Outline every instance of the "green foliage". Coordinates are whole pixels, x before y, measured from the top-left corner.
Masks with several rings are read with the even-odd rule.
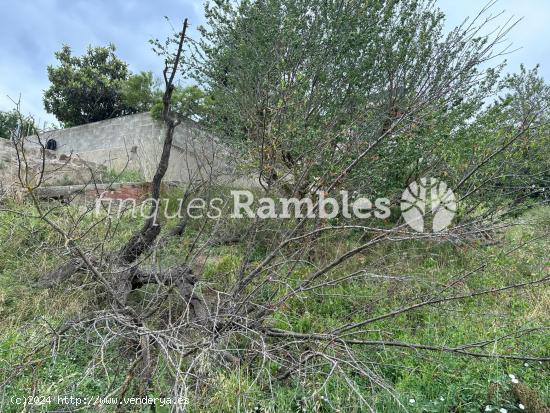
[[[152,72],[141,72],[138,74],[133,74],[128,77],[128,79],[122,82],[120,88],[121,98],[128,107],[137,112],[145,112],[150,110],[156,102],[160,101],[161,97],[161,94],[158,83],[153,78]]]
[[[125,372],[120,361],[128,359],[127,342],[116,340],[101,349],[101,359],[110,370],[99,369],[92,375],[88,374],[90,360],[98,355],[98,348],[90,344],[91,336],[70,335],[61,340],[54,357],[49,346],[28,360],[25,350],[30,344],[39,346],[50,332],[50,325],[83,313],[90,304],[101,298],[77,288],[71,288],[72,280],[49,291],[32,288],[34,278],[58,262],[50,250],[63,248],[64,240],[39,219],[29,219],[21,214],[4,212],[0,216],[0,381],[6,380],[23,358],[26,370],[4,388],[6,397],[27,395],[32,389],[39,396],[70,394],[86,397],[104,396],[124,381]],[[378,265],[388,274],[406,279],[359,279],[337,284],[327,290],[323,300],[313,291],[302,295],[274,314],[270,325],[298,332],[327,331],[342,323],[384,313],[400,304],[407,297],[424,293],[456,276],[486,263],[485,270],[458,287],[457,292],[471,292],[488,284],[496,286],[531,280],[542,275],[548,266],[548,238],[540,236],[548,231],[549,208],[537,208],[516,222],[524,225],[511,227],[494,246],[441,244],[416,241],[380,245],[365,257],[359,257],[331,276],[337,279],[357,269]],[[550,389],[545,366],[535,362],[463,358],[451,354],[403,349],[365,348],[354,352],[360,362],[392,389],[393,394],[372,384],[367,377],[352,377],[359,393],[379,412],[475,412],[483,411],[488,405],[515,411],[527,389],[544,405],[550,403]],[[373,339],[451,346],[466,342],[480,342],[509,332],[547,324],[550,296],[547,285],[519,291],[513,294],[498,294],[426,307],[391,320],[380,320],[364,333]],[[277,360],[258,360],[259,366],[240,366],[229,370],[220,369],[205,377],[215,391],[191,397],[190,411],[227,412],[240,407],[244,412],[262,408],[265,412],[324,411],[359,411],[358,397],[339,374],[328,378],[328,370],[314,374],[296,374],[283,381],[266,379],[268,373],[274,377],[280,372]],[[231,282],[248,252],[244,244],[214,249],[206,264],[204,282],[217,287]],[[548,334],[512,337],[501,342],[492,342],[485,351],[508,354],[527,349],[531,354],[544,353],[550,344]],[[119,221],[114,239],[104,240],[98,227],[87,232],[88,248],[107,241],[109,248],[116,248],[133,230],[136,221],[129,218]],[[292,267],[292,276],[285,285],[265,293],[283,294],[295,287],[309,272],[306,262]],[[331,260],[339,244],[356,245],[357,239],[339,235],[326,239],[325,260]],[[171,376],[160,365],[153,378],[153,394],[161,394]],[[175,262],[185,248],[180,244],[191,240],[176,240],[158,253]],[[201,232],[202,223],[191,221],[189,230],[190,239]],[[520,395],[511,380],[510,373],[517,377],[523,389]],[[507,254],[518,242],[527,242],[524,247]],[[42,410],[67,407],[52,403]],[[8,404],[4,411],[20,411],[17,407]],[[26,207],[11,206],[14,212],[24,212]],[[202,360],[206,370],[210,361]],[[324,391],[315,392],[324,383]],[[131,387],[129,396],[138,391]]]
[[[181,119],[186,119],[201,120],[208,113],[210,98],[202,89],[195,85],[184,87],[176,87],[172,95],[172,112]],[[152,107],[151,111],[154,118],[160,119],[162,115],[163,104],[160,95]]]
[[[48,65],[48,77],[51,84],[44,94],[44,105],[48,113],[52,113],[64,126],[68,127],[111,118],[135,112],[136,108],[128,105],[122,98],[121,83],[127,80],[129,76],[129,71],[126,63],[119,59],[115,54],[116,48],[111,44],[105,47],[89,47],[86,53],[81,57],[73,56],[70,47],[65,45],[54,55],[58,61],[58,66]]]
[[[342,2],[270,0],[235,4],[229,1],[218,1],[206,8],[208,28],[201,28],[204,40],[201,44],[206,59],[194,67],[194,77],[205,86],[212,97],[212,114],[205,121],[233,143],[246,143],[256,163],[262,162],[267,181],[288,172],[300,175],[300,166],[322,158],[309,175],[338,171],[344,163],[356,157],[365,143],[376,141],[400,115],[424,99],[427,113],[440,107],[444,99],[449,100],[471,87],[463,80],[474,75],[476,69],[454,60],[462,47],[474,58],[480,51],[474,43],[466,41],[461,47],[451,36],[443,36],[443,15],[428,2]],[[401,187],[408,171],[399,172],[394,166],[411,163],[430,142],[398,136],[379,150],[378,157],[386,156],[391,160],[369,173],[376,182],[369,182],[370,187],[387,186],[390,179]],[[458,82],[452,79],[460,70],[463,77]],[[363,176],[365,171],[361,169],[356,175]]]
[[[342,186],[370,196],[384,196],[397,199],[405,186],[426,174],[443,179],[452,187],[479,164],[483,163],[468,183],[486,186],[483,191],[473,192],[465,202],[497,205],[524,197],[549,187],[548,127],[548,88],[534,70],[509,76],[502,76],[503,64],[488,68],[480,65],[490,54],[491,37],[471,37],[462,26],[445,34],[443,13],[429,1],[399,2],[343,2],[272,0],[235,3],[228,0],[222,0],[206,5],[207,26],[201,29],[204,60],[190,64],[194,78],[204,87],[211,100],[203,122],[244,152],[248,165],[259,171],[267,186],[277,183],[281,177],[300,177],[303,192],[309,186],[325,186],[372,145],[368,154],[340,181]],[[525,137],[508,146],[518,129],[527,125],[530,130]],[[495,197],[484,201],[483,194],[488,190],[495,192]],[[497,152],[488,163],[483,159]]]
[[[33,135],[35,126],[31,120],[26,118],[22,118],[17,111],[13,110],[8,112],[0,111],[0,139],[9,139],[12,137],[12,133],[19,129],[22,131],[22,136]]]
[[[284,176],[304,178],[304,194],[315,184],[321,188],[369,148],[368,155],[339,182],[365,195],[399,196],[405,185],[426,173],[443,178],[460,195],[468,195],[459,212],[459,221],[468,209],[484,214],[500,204],[510,204],[525,196],[539,196],[548,186],[548,108],[550,92],[535,70],[502,77],[502,67],[481,69],[491,40],[460,27],[445,36],[443,16],[430,1],[388,2],[294,0],[218,1],[207,8],[208,29],[202,29],[204,61],[187,64],[202,87],[176,87],[171,107],[177,116],[201,121],[244,152],[246,161],[260,170],[269,185]],[[521,224],[494,235],[496,245],[477,242],[453,244],[399,235],[343,260],[343,253],[365,246],[364,231],[319,231],[314,247],[295,251],[290,243],[277,253],[293,257],[265,268],[267,280],[249,285],[251,322],[256,311],[266,314],[264,325],[304,334],[330,332],[343,324],[370,320],[366,328],[346,337],[369,342],[332,343],[281,339],[275,352],[264,351],[273,338],[223,327],[223,345],[236,353],[257,354],[227,369],[214,359],[223,352],[207,351],[194,358],[191,367],[184,357],[176,369],[197,371],[200,385],[192,395],[190,411],[360,411],[367,404],[379,412],[478,412],[492,406],[513,411],[530,391],[547,404],[550,392],[545,365],[494,358],[468,358],[442,351],[427,351],[414,344],[455,349],[467,343],[479,343],[465,349],[491,354],[544,354],[550,343],[540,326],[548,325],[550,298],[547,284],[495,291],[500,287],[537,281],[548,272],[548,208],[540,208],[506,223]],[[37,293],[31,286],[34,278],[55,263],[51,252],[67,251],[66,241],[21,208],[0,217],[0,382],[9,382],[12,366],[25,356],[24,347],[50,335],[51,325],[94,307],[105,298],[100,289],[89,295],[71,279],[59,288]],[[286,222],[256,222],[253,233],[239,227],[244,223],[190,219],[183,238],[163,238],[162,246],[139,261],[146,268],[168,268],[183,261],[200,277],[197,290],[215,304],[219,291],[231,291],[242,273],[264,261],[285,230]],[[114,328],[108,322],[95,324],[85,337],[71,333],[58,342],[55,355],[44,347],[31,357],[7,393],[7,398],[31,389],[38,394],[71,392],[91,396],[106,394],[124,381],[126,365],[136,356],[135,344],[117,334],[112,341],[102,341],[102,328]],[[147,109],[159,118],[161,94],[150,72],[131,75],[112,47],[91,49],[84,57],[74,58],[67,47],[57,54],[62,66],[49,69],[58,83],[67,82],[59,91],[57,104],[63,110],[66,97],[85,100],[82,92],[94,87],[118,115]],[[87,251],[116,251],[135,230],[135,218],[95,220],[77,213],[75,205],[55,205],[48,216],[64,225],[80,222],[70,234]],[[146,328],[168,331],[163,324],[175,296],[168,291],[151,313],[148,300],[157,300],[158,286],[149,285],[132,292],[128,302],[147,315]],[[159,358],[152,377],[151,392],[163,394],[175,371]],[[315,271],[333,262],[341,263],[311,282],[325,287],[298,289]],[[408,306],[436,292],[446,299],[431,305]],[[216,242],[234,232],[242,236],[227,246]],[[288,360],[299,357],[298,370],[285,372]],[[119,181],[127,178],[110,170],[106,178]],[[179,194],[180,188],[164,190],[171,201]],[[168,231],[177,218],[163,218],[162,223]],[[518,393],[510,373],[527,389]],[[462,178],[479,169],[464,189]],[[74,113],[86,114],[87,102]],[[178,205],[169,201],[167,207],[172,213]],[[101,370],[89,368],[100,359]],[[337,219],[314,225],[339,224]],[[273,380],[282,373],[290,373],[285,379]],[[397,346],[379,346],[385,340]],[[91,277],[83,271],[74,277]]]
[[[154,117],[159,118],[162,110],[162,93],[159,82],[155,80],[151,72],[130,73],[126,64],[115,55],[116,48],[112,45],[105,47],[89,47],[86,53],[80,57],[73,56],[68,45],[55,54],[60,65],[48,67],[48,76],[51,84],[44,94],[44,103],[47,111],[54,114],[63,125],[68,127],[139,112],[151,111]],[[186,87],[176,87],[172,97],[173,111],[178,117],[199,119],[206,115],[208,96],[196,85]]]
[[[144,182],[143,174],[139,171],[129,169],[125,169],[121,171],[112,169],[111,169],[101,176],[101,181],[105,183],[121,183],[125,182],[130,183],[135,183]]]
[[[516,202],[525,196],[538,197],[546,199],[550,198],[550,130],[549,126],[550,116],[550,86],[544,82],[538,73],[538,66],[529,71],[522,65],[519,73],[507,76],[503,82],[503,87],[507,94],[501,101],[506,118],[516,124],[529,123],[534,126],[522,136],[514,146],[514,152],[517,156],[510,156],[507,170],[508,174],[500,183],[503,188],[518,188],[514,195]]]

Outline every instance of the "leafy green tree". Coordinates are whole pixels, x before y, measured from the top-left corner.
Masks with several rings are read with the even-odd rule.
[[[161,101],[162,97],[158,82],[154,80],[152,72],[141,72],[138,74],[133,74],[120,84],[120,92],[122,101],[134,112],[143,112],[151,110],[154,104]]]
[[[21,135],[23,136],[30,135],[34,133],[34,125],[32,121],[26,118],[22,118],[16,110],[10,111],[0,111],[0,139],[11,139],[12,133],[18,129],[22,131]]]
[[[313,0],[265,0],[236,3],[220,0],[206,7],[207,28],[202,28],[201,55],[206,58],[193,66],[195,78],[211,96],[211,115],[205,119],[212,128],[232,142],[244,143],[267,185],[271,185],[283,177],[294,176],[304,180],[304,189],[320,176],[333,174],[372,143],[377,147],[369,152],[378,161],[374,171],[372,163],[365,169],[367,162],[358,162],[352,174],[360,181],[368,172],[370,190],[390,185],[402,188],[413,172],[409,165],[417,161],[425,150],[432,147],[436,136],[421,119],[442,122],[450,121],[472,101],[484,101],[486,91],[478,84],[483,76],[477,66],[493,53],[490,38],[481,36],[476,39],[466,27],[460,27],[448,34],[444,34],[444,16],[430,1],[348,2]],[[472,97],[465,103],[460,103],[465,96]],[[308,172],[302,167],[309,164]]]
[[[89,47],[86,53],[79,57],[73,56],[69,46],[65,46],[55,55],[60,64],[48,67],[48,75],[51,85],[44,93],[44,103],[47,111],[54,114],[65,127],[69,127],[135,113],[152,111],[153,116],[158,116],[162,107],[162,92],[151,72],[130,73],[126,64],[115,55],[115,46],[111,44],[106,47]],[[183,118],[193,118],[197,120],[205,116],[208,99],[206,93],[196,86],[181,87],[175,86],[173,96],[173,111]]]
[[[467,123],[456,129],[455,139],[449,141],[446,148],[448,170],[458,175],[464,173],[473,162],[489,157],[504,145],[508,148],[502,155],[493,157],[483,165],[485,173],[471,179],[471,184],[481,186],[481,180],[486,180],[491,195],[490,200],[512,201],[515,205],[529,197],[547,197],[550,184],[550,130],[548,126],[550,118],[550,88],[538,74],[538,67],[528,71],[522,65],[518,73],[506,75],[496,84],[497,96],[494,102],[481,109],[473,122]],[[486,192],[473,195],[486,203],[487,199]]]
[[[211,102],[210,96],[205,93],[202,89],[195,85],[184,87],[175,87],[172,98],[172,110],[180,119],[191,119],[199,121],[205,118],[209,112],[209,106]],[[151,110],[154,117],[160,120],[162,109],[162,102],[159,97],[153,105]]]
[[[89,47],[86,53],[81,57],[73,56],[70,47],[66,45],[59,51],[54,54],[59,62],[57,66],[49,65],[47,71],[51,85],[44,93],[44,103],[46,111],[53,114],[63,125],[68,127],[102,120],[137,112],[136,107],[129,104],[124,100],[121,88],[122,83],[128,79],[130,75],[127,65],[115,55],[115,46],[111,44],[106,47]],[[138,80],[143,82],[143,77]]]

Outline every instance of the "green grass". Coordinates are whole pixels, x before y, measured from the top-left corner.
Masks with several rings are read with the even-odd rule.
[[[481,243],[454,245],[446,243],[408,242],[381,245],[346,264],[331,276],[335,278],[363,267],[381,274],[404,278],[400,280],[380,278],[350,281],[331,288],[322,298],[312,293],[301,294],[270,320],[273,326],[299,332],[325,331],[343,323],[376,316],[401,306],[413,296],[441,287],[453,276],[466,273],[484,263],[486,267],[456,287],[455,293],[467,293],[491,286],[497,287],[539,278],[548,273],[550,208],[539,208],[520,218],[522,225],[512,227],[498,237],[498,243],[490,246]],[[32,394],[104,396],[114,383],[124,380],[124,371],[115,367],[107,373],[100,371],[89,375],[90,362],[101,350],[88,344],[86,337],[75,338],[54,357],[49,349],[31,358],[33,362],[25,366],[28,349],[40,343],[50,326],[81,313],[102,298],[84,289],[59,287],[45,291],[31,286],[37,276],[56,265],[67,253],[62,239],[37,220],[3,211],[0,215],[0,383],[10,379],[0,402],[6,412],[21,411],[18,407],[5,402],[12,397]],[[517,413],[519,404],[550,403],[550,385],[549,366],[531,362],[461,357],[452,354],[408,349],[363,348],[354,351],[371,377],[352,376],[356,389],[377,412],[475,412],[485,411],[486,405]],[[482,341],[515,330],[550,325],[550,289],[547,284],[503,294],[492,294],[424,308],[371,324],[364,338],[453,347],[466,342]],[[230,371],[220,370],[208,378],[213,390],[208,394],[191,400],[190,411],[252,411],[256,408],[276,412],[306,411],[310,412],[362,411],[358,399],[343,376],[335,376],[326,382],[322,392],[315,392],[325,380],[320,376],[293,376],[283,381],[256,380],[250,368],[244,367]],[[246,252],[245,247],[239,244],[217,248],[204,264],[203,281],[225,288],[235,280]],[[482,351],[506,354],[525,353],[548,356],[550,352],[550,333],[539,333],[492,344]],[[136,223],[126,217],[118,225],[105,248],[116,248],[130,235]],[[344,239],[327,238],[323,260],[328,261],[340,251],[357,243],[357,236]],[[116,366],[121,357],[130,357],[131,351],[121,338],[102,355],[107,365]],[[166,262],[177,262],[190,240],[170,241],[161,253]],[[295,267],[288,282],[290,287],[297,284],[310,270],[305,264]],[[104,227],[98,227],[87,242],[90,249],[104,242],[99,237]],[[168,388],[160,365],[154,380],[157,389]],[[372,377],[384,379],[391,392],[373,384]],[[269,363],[263,366],[266,373],[276,374],[278,366]],[[15,365],[23,365],[23,373],[11,378]],[[200,223],[191,223],[190,234],[198,234]],[[252,257],[260,261],[264,253],[260,248]],[[69,219],[60,210],[56,216],[59,220]],[[79,284],[88,282],[84,276],[79,276]],[[511,373],[520,382],[512,384]],[[46,411],[46,407],[36,407],[35,411]],[[523,248],[512,249],[523,241]],[[63,407],[52,403],[47,408]]]
[[[101,182],[106,183],[137,183],[146,181],[143,175],[140,171],[126,169],[121,171],[110,169],[101,175]]]

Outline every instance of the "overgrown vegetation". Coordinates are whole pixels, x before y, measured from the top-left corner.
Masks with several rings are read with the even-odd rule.
[[[219,0],[205,7],[208,26],[202,29],[199,42],[187,38],[188,19],[180,32],[164,42],[152,41],[155,50],[164,59],[163,90],[147,95],[146,106],[158,102],[154,113],[165,124],[161,155],[150,186],[150,200],[140,205],[141,219],[132,211],[112,217],[96,203],[44,201],[36,195],[44,180],[45,170],[31,171],[26,157],[27,139],[19,127],[10,132],[18,161],[19,198],[2,194],[2,241],[6,246],[0,263],[5,331],[0,345],[0,407],[16,411],[12,396],[98,396],[118,400],[115,406],[104,401],[83,409],[151,411],[547,411],[550,393],[548,385],[549,213],[548,206],[550,89],[535,69],[504,74],[504,64],[489,67],[507,52],[501,47],[513,21],[487,33],[489,7],[451,32],[444,32],[444,17],[432,1]],[[256,213],[236,218],[226,192],[239,184],[220,180],[212,164],[214,156],[238,160],[257,199],[251,205]],[[183,186],[163,187],[176,129],[184,120],[195,117],[204,132],[191,137],[184,164],[189,180]],[[265,218],[258,208],[268,212],[282,196],[300,198],[305,204],[295,207],[293,216]],[[152,76],[142,74],[123,89],[127,99],[139,102],[139,96],[151,90]],[[163,406],[161,402],[132,407],[122,401],[130,397],[170,397],[188,401]],[[335,206],[360,202],[359,213],[327,214],[323,201],[331,197]],[[219,216],[195,215],[218,198]],[[178,78],[193,77],[201,88],[178,89]],[[76,408],[48,400],[36,409]],[[420,228],[407,219],[405,212],[415,207]],[[193,152],[193,138],[212,151]],[[443,225],[438,220],[443,209],[452,215]],[[379,198],[388,214],[376,215]],[[165,215],[183,206],[181,216]],[[101,81],[99,73],[92,73],[90,80]]]
[[[74,288],[74,279],[49,290],[34,288],[37,267],[50,268],[58,259],[52,252],[63,250],[64,241],[38,219],[27,219],[27,208],[17,207],[13,214],[1,214],[0,319],[0,382],[7,384],[2,395],[4,404],[14,395],[79,395],[89,397],[103,397],[124,379],[125,371],[116,369],[90,371],[99,356],[103,363],[117,365],[116,360],[127,357],[132,350],[122,336],[105,349],[93,346],[78,331],[63,340],[61,353],[46,350],[42,359],[25,374],[14,379],[13,367],[20,364],[28,345],[61,321],[79,316],[105,299],[103,295]],[[487,284],[497,286],[534,279],[548,271],[550,210],[539,208],[520,218],[507,230],[498,235],[496,244],[456,245],[416,241],[380,246],[354,260],[331,278],[337,279],[357,269],[365,270],[369,275],[329,288],[323,297],[311,293],[289,302],[284,311],[273,318],[273,326],[300,332],[331,328],[365,313],[373,315],[387,312],[404,299],[445,284],[455,275],[468,272],[485,263],[483,272],[459,285],[458,292],[469,293]],[[398,400],[411,412],[479,412],[490,406],[519,412],[518,403],[550,405],[550,383],[548,379],[548,366],[536,361],[510,361],[495,359],[478,359],[404,348],[361,352],[364,365],[393,388],[392,393],[366,391],[373,385],[367,377],[356,384],[365,398],[370,393],[372,406],[379,412],[401,411]],[[369,335],[373,339],[431,343],[443,346],[453,346],[465,342],[481,342],[513,330],[523,331],[549,324],[550,288],[541,288],[519,290],[511,295],[494,293],[480,300],[470,299],[422,309],[393,321],[374,324]],[[352,411],[361,411],[359,402],[344,380],[334,377],[323,385],[325,374],[298,374],[273,382],[258,380],[247,365],[227,371],[220,370],[210,378],[217,389],[209,395],[198,393],[191,398],[190,411],[222,412],[235,410],[252,411],[257,407],[263,411]],[[204,265],[204,291],[219,289],[236,278],[247,252],[245,247],[238,245],[216,247],[206,262],[197,262],[196,266]],[[544,354],[550,347],[550,335],[521,336],[485,345],[487,352],[508,354],[523,348],[533,354]],[[329,236],[323,240],[322,262],[329,261],[341,250],[358,244],[358,235],[344,238]],[[132,220],[128,218],[119,223],[115,235],[104,248],[120,247],[133,230]],[[150,395],[164,396],[170,376],[163,366],[159,366]],[[163,248],[161,261],[167,265],[178,260],[181,250],[180,241],[175,241]],[[308,270],[298,266],[292,273],[291,282],[298,282]],[[201,221],[190,221],[189,236],[201,232]],[[66,407],[52,403],[35,410],[43,411]],[[100,230],[88,242],[99,245],[102,241]],[[531,392],[514,391],[519,384]],[[3,411],[20,411],[16,405]],[[263,368],[278,370],[268,362]],[[170,307],[163,305],[157,317]],[[518,385],[513,384],[510,374],[517,378]],[[136,299],[149,291],[136,292]],[[525,245],[517,250],[518,242]]]
[[[19,125],[19,114],[15,111],[4,112],[6,111],[0,111],[0,139],[11,139],[12,130],[13,131],[19,128],[24,133],[30,134],[33,130],[34,125],[31,121],[27,119],[26,121]]]
[[[101,182],[106,183],[137,183],[144,182],[145,180],[142,173],[139,171],[126,168],[120,170],[108,169],[101,177]]]
[[[136,113],[151,111],[154,117],[161,120],[162,102],[162,92],[159,81],[154,79],[152,72],[130,73],[127,63],[117,57],[115,46],[111,44],[105,47],[89,47],[83,56],[73,56],[70,46],[66,45],[54,55],[59,62],[58,66],[48,65],[48,77],[51,84],[44,94],[44,103],[46,111],[53,114],[64,127],[70,127]],[[172,99],[175,112],[182,118],[203,116],[207,102],[204,92],[194,85],[185,87],[176,85]],[[15,113],[7,119],[8,113],[0,117],[0,137],[4,137],[4,116],[6,121],[16,119]]]

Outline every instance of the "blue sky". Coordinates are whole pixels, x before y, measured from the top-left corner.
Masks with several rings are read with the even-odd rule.
[[[55,62],[54,53],[64,43],[69,44],[77,54],[82,53],[89,44],[102,45],[112,42],[117,46],[117,54],[129,64],[131,71],[151,70],[156,74],[161,74],[162,62],[150,49],[148,40],[154,37],[163,38],[172,31],[163,16],[168,16],[174,25],[188,17],[193,28],[204,22],[202,2],[188,0],[0,0],[0,111],[13,108],[12,100],[21,96],[23,112],[32,114],[42,122],[51,122],[56,119],[44,111],[42,101],[43,90],[48,86],[46,66]],[[505,9],[505,14],[500,18],[501,22],[512,16],[523,19],[508,36],[514,48],[521,48],[507,57],[510,71],[516,71],[522,61],[529,67],[541,63],[541,73],[548,82],[550,77],[550,0],[499,0],[492,9],[494,14]],[[438,0],[437,4],[447,15],[447,24],[449,28],[459,24],[465,17],[475,15],[486,2],[482,0]]]

